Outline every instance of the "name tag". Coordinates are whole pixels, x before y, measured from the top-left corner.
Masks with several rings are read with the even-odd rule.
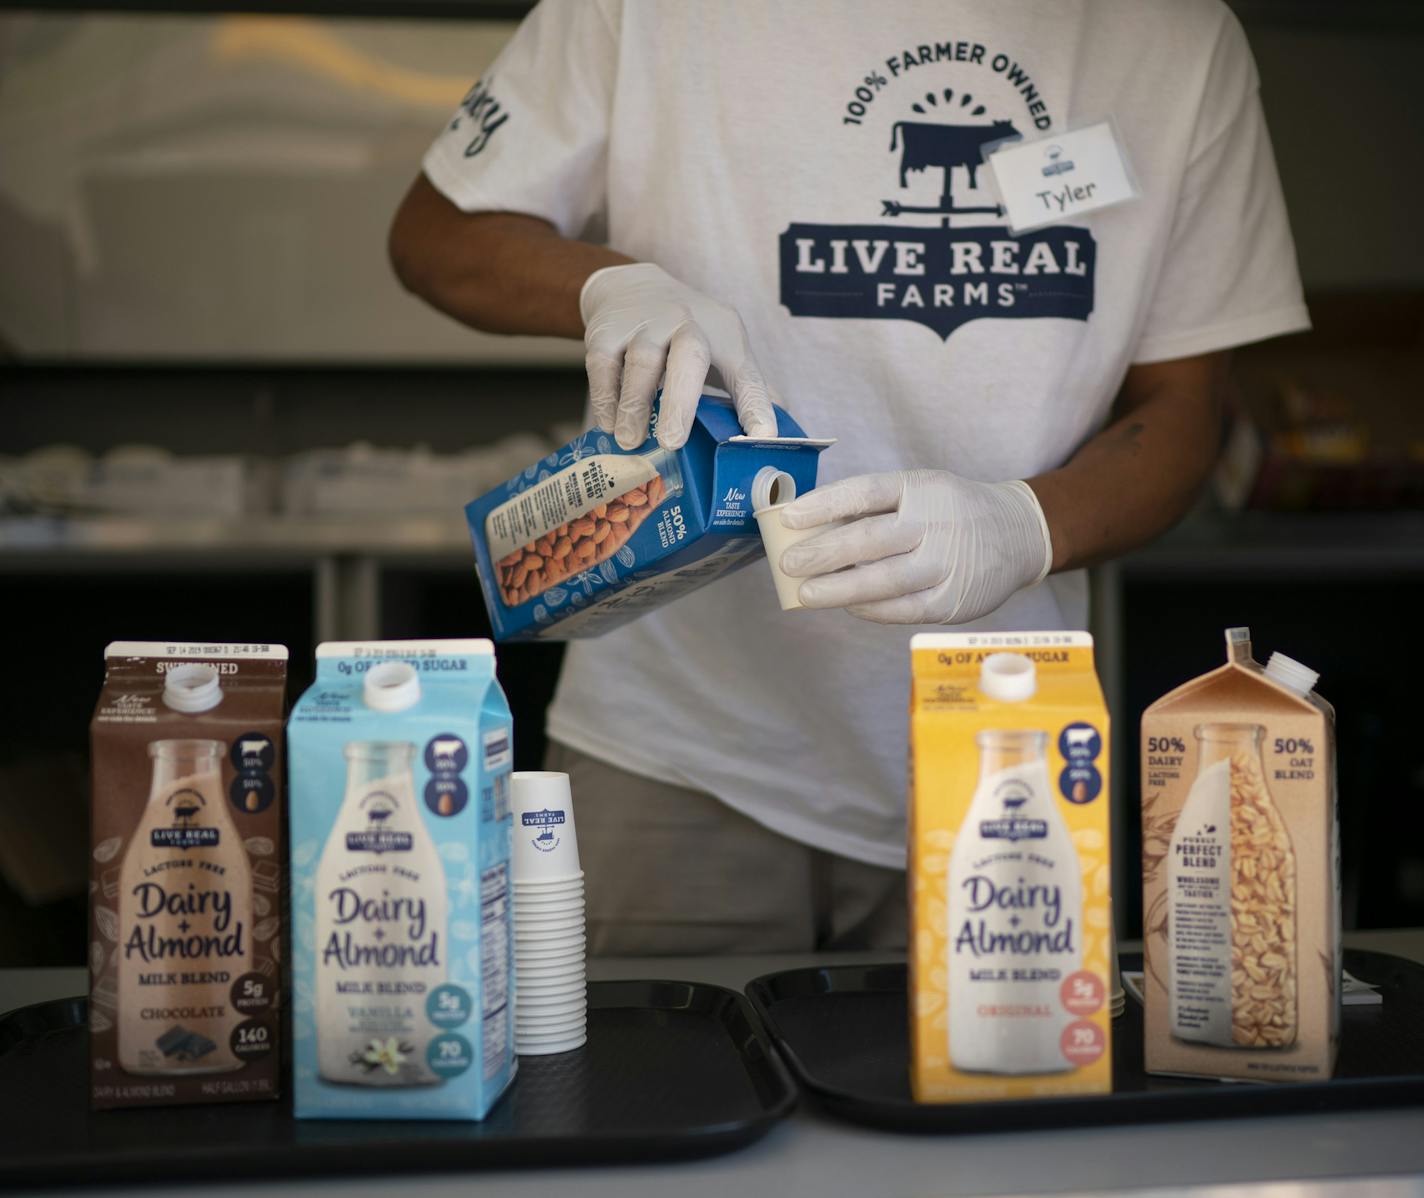
[[[1002,143],[985,155],[1006,212],[1011,232],[1019,233],[1135,199],[1139,193],[1111,119],[1029,142]]]

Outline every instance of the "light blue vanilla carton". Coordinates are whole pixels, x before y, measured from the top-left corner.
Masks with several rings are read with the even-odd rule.
[[[290,813],[295,1114],[299,1118],[482,1120],[514,1076],[510,856],[511,716],[495,674],[494,646],[487,639],[324,643],[317,650],[317,679],[295,706],[288,725]]]
[[[762,543],[752,507],[753,485],[762,472],[789,474],[799,494],[814,488],[819,454],[833,441],[812,439],[782,408],[775,408],[778,436],[759,440],[743,435],[731,401],[703,395],[686,445],[671,452],[656,442],[656,408],[651,436],[635,450],[624,451],[602,430],[592,429],[465,507],[475,551],[476,565],[494,634],[499,641],[556,640],[597,636],[720,577],[762,555]]]

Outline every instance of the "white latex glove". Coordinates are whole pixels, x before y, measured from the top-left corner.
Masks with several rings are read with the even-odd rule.
[[[944,471],[921,469],[857,476],[818,488],[791,503],[781,514],[785,525],[798,530],[849,517],[851,522],[793,545],[784,552],[781,564],[785,574],[806,578],[798,590],[801,601],[807,608],[848,608],[852,614],[880,623],[955,624],[971,621],[995,610],[1015,592],[1044,578],[1052,565],[1051,537],[1036,495],[1025,482],[978,483]]]
[[[580,309],[585,325],[586,363],[595,420],[625,449],[634,449],[647,438],[655,392],[665,377],[656,439],[666,449],[677,449],[686,442],[710,366],[719,374],[724,388],[731,393],[744,433],[760,437],[775,436],[777,431],[772,405],[775,399],[749,349],[746,331],[736,312],[677,281],[654,264],[637,263],[604,268],[589,275],[580,294]]]

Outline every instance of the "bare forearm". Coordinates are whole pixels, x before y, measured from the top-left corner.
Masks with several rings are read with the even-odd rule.
[[[1119,400],[1120,417],[1082,447],[1064,466],[1028,481],[1041,504],[1053,541],[1053,571],[1088,566],[1124,553],[1166,531],[1189,509],[1214,464],[1219,449],[1221,406],[1228,356],[1223,353],[1133,368]]]
[[[606,266],[629,262],[629,258],[607,248],[564,238],[545,220],[517,213],[464,213],[420,175],[406,195],[392,225],[388,244],[392,263],[403,286],[441,311],[472,327],[493,333],[583,337],[583,326],[578,303],[581,287],[591,273]]]

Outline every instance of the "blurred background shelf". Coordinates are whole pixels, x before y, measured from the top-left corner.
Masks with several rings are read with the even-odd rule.
[[[234,519],[103,516],[85,517],[0,517],[0,561],[17,566],[35,564],[47,569],[60,562],[77,569],[111,560],[130,565],[136,554],[152,560],[175,556],[187,561],[209,558],[216,564],[238,555],[259,566],[265,560],[316,560],[335,555],[381,558],[432,557],[453,562],[470,560],[470,539],[458,510],[447,516],[385,518],[335,517],[322,519],[273,516]]]

